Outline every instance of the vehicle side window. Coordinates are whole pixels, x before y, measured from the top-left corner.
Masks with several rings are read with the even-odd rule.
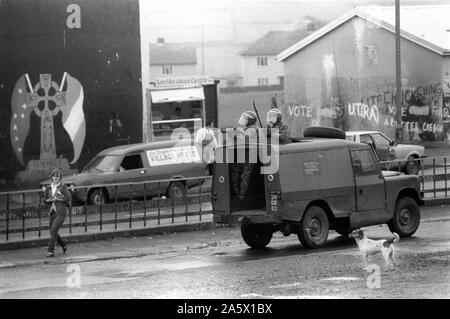
[[[130,170],[143,168],[143,164],[142,162],[141,155],[139,154],[135,154],[131,155],[125,156],[121,164],[121,167],[125,170]]]
[[[374,158],[370,150],[357,150],[351,151],[352,163],[355,175],[367,175],[378,174],[378,170],[377,163]]]
[[[362,134],[364,135],[360,135],[360,141],[361,143],[372,144],[373,142],[373,141],[370,135],[368,134]]]
[[[372,137],[377,147],[380,147],[385,148],[389,147],[390,143],[390,141],[380,134],[373,134]]]

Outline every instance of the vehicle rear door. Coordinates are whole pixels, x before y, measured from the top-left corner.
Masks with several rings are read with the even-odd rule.
[[[357,213],[352,215],[353,220],[352,225],[355,221],[358,226],[365,224],[372,224],[384,219],[387,213],[386,210],[386,205],[385,182],[372,149],[364,147],[366,148],[354,148],[350,149],[355,182],[355,187],[356,207]]]
[[[213,218],[214,222],[221,223],[226,223],[231,214],[231,209],[230,200],[231,196],[230,191],[230,178],[229,167],[234,162],[227,159],[226,153],[228,152],[233,157],[233,149],[228,149],[224,146],[216,148],[216,160],[214,164],[212,184],[211,195],[212,193]],[[231,164],[227,163],[231,161]]]

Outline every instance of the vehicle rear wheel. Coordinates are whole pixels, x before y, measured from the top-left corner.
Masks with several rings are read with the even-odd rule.
[[[329,223],[328,218],[325,212],[321,207],[317,206],[311,206],[306,212],[303,217],[301,224],[301,228],[298,234],[298,237],[303,247],[308,248],[317,248],[323,246],[326,242],[328,237],[329,229]]]
[[[404,171],[405,170],[406,175],[418,175],[420,167],[420,163],[418,159],[417,158],[413,156],[409,156],[406,163]]]
[[[396,202],[393,218],[389,221],[388,226],[391,232],[396,232],[401,237],[408,237],[414,234],[419,226],[420,222],[420,211],[419,207],[417,203],[413,198],[409,197],[402,197]]]
[[[167,197],[170,198],[173,196],[174,199],[177,200],[184,199],[186,195],[186,189],[185,185],[181,182],[176,181],[178,182],[173,182],[168,186],[167,193]]]
[[[270,242],[272,238],[273,232],[272,226],[267,224],[261,224],[241,223],[241,234],[244,241],[247,245],[253,248],[260,249],[266,247]]]
[[[101,189],[94,189],[90,194],[88,198],[88,202],[90,205],[94,205],[98,206],[103,205],[106,203],[106,197],[104,191]]]

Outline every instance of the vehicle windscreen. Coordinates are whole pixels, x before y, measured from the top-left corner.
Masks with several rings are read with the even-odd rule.
[[[98,156],[93,158],[86,166],[83,170],[83,172],[92,172],[96,171],[101,172],[112,172],[116,170],[118,162],[121,158],[118,156],[106,155],[108,156]]]

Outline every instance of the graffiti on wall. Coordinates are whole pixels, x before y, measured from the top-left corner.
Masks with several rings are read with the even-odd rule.
[[[437,83],[414,87],[407,87],[402,90],[402,106],[401,115],[402,121],[401,125],[405,132],[405,137],[409,139],[435,140],[442,139],[445,134],[443,122],[450,119],[450,110],[448,105],[443,104],[443,83]],[[347,109],[348,121],[352,122],[351,129],[365,130],[370,129],[379,130],[383,131],[397,126],[396,113],[397,112],[395,90],[388,90],[372,95],[364,96],[357,102],[351,102],[346,105]]]
[[[21,164],[25,166],[24,157],[24,148],[25,142],[29,134],[35,134],[35,132],[30,132],[30,118],[33,112],[40,120],[40,160],[56,160],[57,156],[55,139],[54,118],[60,111],[62,114],[62,119],[63,127],[70,137],[73,144],[74,152],[71,164],[76,163],[80,155],[84,142],[86,132],[83,105],[84,94],[82,85],[78,80],[67,73],[64,73],[60,86],[53,80],[51,74],[40,74],[40,81],[33,88],[28,74],[22,75],[16,83],[12,94],[11,103],[11,118],[10,131],[11,143],[15,154]]]
[[[288,116],[297,120],[299,119],[308,124],[312,126],[317,126],[321,125],[325,121],[330,121],[336,124],[335,126],[339,127],[339,121],[343,118],[344,109],[337,104],[332,106],[328,105],[319,108],[311,106],[289,103],[287,107]]]

